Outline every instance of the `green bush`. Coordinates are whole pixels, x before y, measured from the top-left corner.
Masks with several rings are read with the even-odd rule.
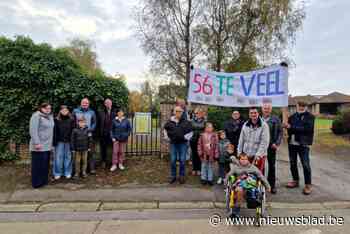
[[[338,114],[334,120],[332,124],[331,130],[332,130],[334,134],[346,134],[350,133],[350,109],[346,109]]]
[[[35,44],[30,38],[19,36],[14,40],[3,37],[0,37],[0,124],[0,140],[7,142],[11,140],[18,142],[27,142],[29,137],[28,132],[29,119],[40,103],[45,102],[51,103],[56,114],[60,105],[65,104],[72,108],[74,108],[79,105],[82,98],[87,97],[90,99],[92,109],[102,105],[104,98],[108,97],[112,99],[115,104],[119,106],[127,106],[128,100],[128,90],[124,80],[120,79],[113,79],[105,77],[96,77],[88,76],[84,73],[79,65],[68,55],[67,51],[60,49],[55,49],[47,44]]]
[[[4,162],[8,162],[17,160],[19,159],[18,155],[13,153],[8,150],[7,144],[4,144],[2,141],[0,144],[0,163]]]

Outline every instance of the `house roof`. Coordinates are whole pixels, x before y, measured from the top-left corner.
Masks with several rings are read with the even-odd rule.
[[[307,103],[309,105],[316,103],[350,103],[350,95],[348,95],[341,93],[337,92],[333,92],[327,95],[315,95],[297,96],[293,97],[289,96],[289,106],[294,106],[296,105],[298,101],[303,101]]]
[[[350,96],[348,95],[343,94],[338,92],[333,92],[329,94],[320,98],[318,101],[318,103],[350,103]]]

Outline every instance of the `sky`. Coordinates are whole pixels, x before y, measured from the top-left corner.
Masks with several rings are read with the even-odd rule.
[[[30,37],[37,43],[46,42],[56,47],[66,45],[71,39],[78,37],[93,40],[98,57],[104,71],[112,75],[119,73],[126,75],[129,89],[138,89],[148,68],[151,59],[144,54],[134,34],[133,10],[138,0],[0,0],[0,34],[12,38],[16,35],[25,35]],[[321,95],[336,91],[350,94],[350,82],[347,71],[350,60],[350,14],[347,14],[350,4],[350,0],[307,0],[306,17],[302,29],[298,34],[296,44],[289,53],[295,64],[290,70],[289,91],[292,95],[303,95],[310,94]]]

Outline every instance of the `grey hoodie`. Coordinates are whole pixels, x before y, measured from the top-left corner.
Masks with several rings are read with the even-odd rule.
[[[34,113],[33,114],[30,120],[30,124],[29,128],[31,137],[29,147],[30,151],[39,151],[37,152],[51,151],[53,142],[53,141],[54,119],[52,114],[47,115],[39,111],[38,111]],[[36,150],[34,146],[34,145],[39,144],[43,146],[40,150]]]

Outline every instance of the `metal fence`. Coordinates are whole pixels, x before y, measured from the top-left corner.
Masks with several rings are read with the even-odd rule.
[[[160,155],[161,150],[160,145],[160,138],[161,128],[160,113],[152,114],[150,132],[147,134],[139,134],[135,132],[136,122],[135,115],[133,114],[129,116],[129,120],[133,128],[133,130],[129,138],[128,143],[126,147],[126,156],[139,156],[156,155]]]

